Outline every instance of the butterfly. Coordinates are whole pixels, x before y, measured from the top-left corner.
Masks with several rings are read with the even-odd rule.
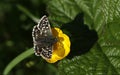
[[[53,45],[57,42],[57,38],[54,37],[52,33],[49,21],[47,16],[45,14],[40,20],[37,25],[34,26],[32,32],[33,43],[34,47],[35,55],[37,56],[41,56],[45,59],[50,59],[52,56],[53,49]]]

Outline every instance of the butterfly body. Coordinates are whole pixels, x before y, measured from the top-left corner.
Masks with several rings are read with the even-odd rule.
[[[35,25],[33,28],[32,34],[34,47],[35,53],[35,55],[40,56],[41,56],[46,59],[50,59],[52,55],[53,49],[53,43],[54,45],[57,41],[57,39],[53,36],[49,22],[47,17],[45,16],[43,16],[38,23],[38,25]]]

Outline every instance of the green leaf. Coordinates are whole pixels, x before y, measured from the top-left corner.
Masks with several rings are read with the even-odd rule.
[[[49,3],[48,8],[47,8],[50,15],[50,20],[53,21],[54,24],[60,25],[74,20],[75,16],[79,14],[78,13],[82,12],[85,14],[84,17],[84,23],[88,25],[90,29],[91,28],[97,31],[97,33],[99,38],[97,43],[95,44],[93,48],[91,48],[89,52],[72,58],[71,60],[69,59],[65,59],[58,64],[60,73],[60,75],[99,75],[120,75],[120,28],[120,23],[119,21],[120,17],[120,13],[119,9],[120,5],[120,0],[51,0]],[[74,24],[73,26],[75,26]],[[75,37],[74,39],[76,39]],[[79,40],[78,42],[80,42]]]
[[[75,17],[76,15],[82,11],[83,11],[89,15],[91,18],[92,16],[90,10],[89,12],[89,7],[86,5],[88,1],[78,0],[52,0],[50,1],[49,1],[47,9],[48,9],[48,13],[51,15],[49,17],[51,21],[55,21],[53,22],[58,25],[72,21]]]
[[[102,51],[99,45],[95,45],[89,53],[83,54],[85,55],[75,57],[71,60],[64,60],[59,63],[59,69],[61,74],[64,75],[100,75],[98,74],[103,75],[118,75],[118,74],[107,58]]]
[[[97,30],[100,37],[99,38],[99,44],[100,44],[103,51],[106,55],[110,61],[111,64],[115,67],[116,71],[120,74],[120,68],[119,70],[120,66],[120,28],[119,30],[120,26],[120,22],[119,21],[120,17],[120,13],[119,9],[120,5],[120,0],[107,0],[105,1],[101,1],[102,5],[103,8],[101,8],[101,12],[103,13],[102,17],[103,15],[103,20],[101,19],[103,22],[104,23],[100,25],[102,26],[94,25],[94,26],[96,30],[98,26],[99,28],[99,30]]]
[[[19,55],[10,62],[6,67],[3,72],[3,75],[8,75],[9,73],[12,69],[13,68],[23,60],[25,59],[34,53],[33,49],[31,49],[33,48],[29,49]]]
[[[112,64],[120,75],[120,68],[119,70],[120,66],[120,28],[119,30],[120,26],[120,22],[118,21],[114,21],[116,22],[112,22],[108,24],[107,23],[105,28],[104,29],[104,33],[100,36],[104,36],[102,37],[101,37],[99,41],[102,49],[103,51],[106,55]]]

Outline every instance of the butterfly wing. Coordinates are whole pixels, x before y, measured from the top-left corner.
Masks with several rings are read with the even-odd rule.
[[[49,21],[46,15],[44,15],[40,20],[38,23],[37,28],[38,26],[38,29],[42,32],[40,34],[43,36],[52,36],[52,33]]]
[[[35,53],[35,55],[40,56],[41,56],[46,59],[47,59],[51,58],[52,52],[52,45],[53,44],[46,42],[50,40],[46,40],[48,39],[46,38],[53,37],[50,26],[48,19],[46,16],[43,16],[40,20],[38,24],[39,25],[34,26],[33,29],[32,34],[34,47]]]

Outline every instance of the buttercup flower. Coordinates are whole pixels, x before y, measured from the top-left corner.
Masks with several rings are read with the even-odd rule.
[[[62,32],[63,31],[58,28],[52,28],[52,30],[53,36],[57,38],[58,40],[57,41],[53,46],[53,50],[52,57],[49,59],[45,59],[46,61],[50,63],[54,63],[57,62],[57,61],[62,59],[68,55],[70,51],[70,43],[71,45],[69,37],[65,34]]]

